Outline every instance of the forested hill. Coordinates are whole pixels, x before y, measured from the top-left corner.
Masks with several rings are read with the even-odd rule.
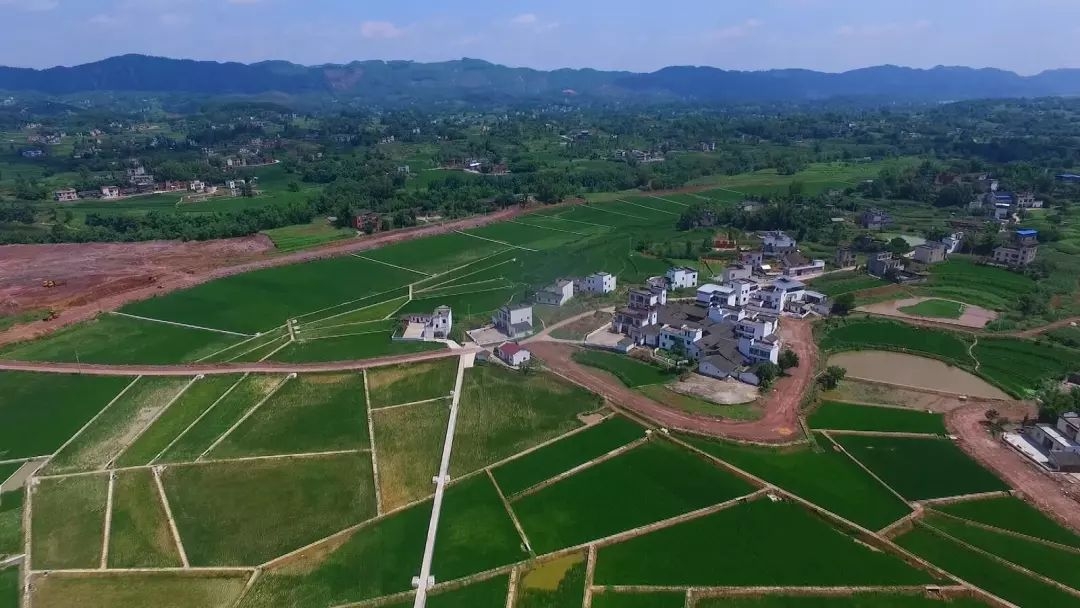
[[[888,66],[871,67],[840,73],[826,73],[807,70],[731,71],[705,67],[670,67],[646,74],[577,69],[547,71],[507,67],[471,58],[430,64],[405,61],[363,61],[342,65],[303,66],[278,60],[251,64],[207,62],[127,55],[78,66],[40,70],[0,67],[0,90],[61,95],[99,91],[180,93],[214,95],[275,93],[350,97],[373,103],[440,100],[461,101],[503,101],[558,98],[570,96],[592,99],[647,101],[679,99],[718,102],[794,102],[840,98],[877,98],[907,101],[940,101],[981,98],[1067,96],[1080,94],[1080,70],[1054,70],[1027,77],[1003,70],[942,67],[925,70]]]

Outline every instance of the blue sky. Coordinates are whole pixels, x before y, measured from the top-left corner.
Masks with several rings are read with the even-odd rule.
[[[942,64],[999,67],[1026,73],[1080,65],[1080,0],[620,0],[472,1],[395,0],[0,0],[0,64],[33,67],[75,64],[131,52],[187,58],[251,62],[266,59],[284,59],[308,65],[362,59],[409,59],[427,62],[471,56],[509,65],[541,68],[580,67],[649,71],[668,65],[710,65],[730,69],[806,68],[835,71],[886,63],[922,67]]]

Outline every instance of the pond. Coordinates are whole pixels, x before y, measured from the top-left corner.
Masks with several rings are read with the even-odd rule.
[[[829,365],[837,365],[846,368],[848,377],[859,379],[987,399],[1010,399],[1009,395],[977,376],[964,370],[934,359],[901,353],[882,351],[852,351],[836,354],[829,358]]]

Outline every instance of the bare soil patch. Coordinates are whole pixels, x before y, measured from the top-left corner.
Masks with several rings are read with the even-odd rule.
[[[934,359],[901,353],[868,350],[840,353],[829,358],[829,364],[844,367],[851,378],[896,385],[917,390],[922,389],[951,394],[998,400],[1009,400],[1010,396],[977,376],[966,371]]]
[[[734,380],[719,380],[696,374],[690,374],[686,378],[670,384],[666,387],[674,392],[699,398],[720,405],[733,405],[749,403],[755,401],[759,395],[759,391],[756,387]]]
[[[981,329],[999,317],[997,312],[978,306],[962,303],[963,309],[961,316],[956,319],[937,317],[925,317],[906,313],[899,309],[917,305],[922,302],[930,300],[938,300],[943,298],[915,297],[886,302],[859,307],[857,310],[876,315],[901,319],[929,320],[938,323],[976,329]]]
[[[950,396],[939,393],[925,392],[912,389],[860,381],[855,379],[847,379],[836,389],[822,394],[823,399],[842,402],[905,407],[913,409],[943,413],[968,405],[968,401],[962,399],[958,396]]]

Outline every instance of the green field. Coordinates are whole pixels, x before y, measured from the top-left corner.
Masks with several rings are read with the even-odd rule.
[[[458,483],[447,490],[439,523],[439,536],[435,548],[432,570],[445,580],[453,580],[516,562],[529,557],[494,485],[486,475],[477,475]]]
[[[191,565],[208,566],[253,566],[308,544],[375,515],[374,489],[370,459],[367,454],[345,454],[336,456],[168,467],[163,474],[164,487]]]
[[[415,402],[448,396],[454,387],[458,363],[458,358],[448,358],[429,362],[413,363],[400,366],[378,368],[368,371],[367,376],[369,384],[368,388],[371,401],[369,405],[372,409],[393,405]]]
[[[1011,495],[974,501],[967,501],[943,505],[936,505],[934,509],[957,517],[1053,542],[1080,548],[1080,536],[1049,518],[1033,506]]]
[[[645,437],[644,429],[636,423],[621,416],[615,416],[592,427],[499,466],[492,471],[503,492],[509,496],[517,493],[636,440]]]
[[[831,401],[824,401],[806,420],[813,429],[918,433],[945,435],[946,431],[942,414],[891,407],[879,407]]]
[[[862,319],[853,319],[828,325],[820,338],[819,344],[824,351],[831,352],[858,350],[892,350],[933,357],[966,368],[973,368],[974,362],[968,352],[968,343],[957,334],[925,328],[918,328],[902,323],[890,321]]]
[[[913,305],[899,308],[899,311],[909,315],[929,318],[952,319],[959,319],[963,314],[965,305],[955,301],[938,299],[928,299]]]
[[[542,373],[523,374],[492,365],[481,365],[466,371],[460,401],[451,466],[451,475],[459,476],[499,461],[580,426],[577,415],[599,409],[601,404],[596,396],[555,376]]]
[[[846,293],[852,293],[860,291],[889,286],[888,281],[857,271],[833,273],[813,279],[808,283],[811,288],[833,298]]]
[[[35,341],[18,343],[0,348],[0,358],[6,359],[113,364],[166,364],[192,361],[207,356],[242,341],[245,337],[176,326],[109,314],[103,314],[92,320],[66,327]]]
[[[432,608],[475,608],[485,606],[499,607],[504,605],[508,592],[510,578],[506,575],[502,575],[448,591],[433,590],[425,603]],[[386,606],[386,608],[410,608],[414,605],[412,599],[402,603]]]
[[[97,568],[100,562],[103,543],[104,519],[108,489],[108,475],[102,474],[40,480],[32,495],[31,548],[31,563],[35,569]]]
[[[1042,542],[1029,540],[969,525],[965,523],[939,515],[932,514],[925,520],[926,524],[962,542],[1075,589],[1080,589],[1080,554],[1049,546]]]
[[[1008,490],[1008,486],[994,475],[970,458],[948,439],[883,437],[848,435],[835,435],[833,439],[896,491],[910,500],[928,499],[986,492]]]
[[[12,462],[14,463],[0,464],[0,484],[2,484],[14,473],[22,467],[23,462]]]
[[[278,251],[287,252],[318,246],[326,243],[356,237],[356,230],[336,228],[320,218],[316,222],[309,224],[282,227],[263,231],[265,235],[269,237]]]
[[[78,375],[39,374],[20,372],[0,372],[0,458],[5,460],[50,455],[70,438],[131,382],[130,378]],[[34,407],[28,407],[27,402],[32,402]]]
[[[33,605],[39,608],[113,608],[123,606],[152,606],[156,608],[230,608],[242,592],[249,575],[242,572],[236,573],[209,575],[198,574],[184,575],[151,573],[94,575],[64,575],[53,573],[34,578]]]
[[[269,395],[286,377],[282,375],[259,375],[253,374],[247,376],[221,399],[216,401],[194,425],[185,429],[162,455],[158,461],[168,463],[193,461],[209,449],[218,438],[237,422],[247,411]]]
[[[896,556],[872,549],[858,543],[798,505],[760,500],[738,505],[717,513],[600,549],[595,574],[596,584],[611,585],[762,586],[810,586],[915,585],[934,582],[931,575],[914,569]],[[725,551],[716,552],[715,541],[722,537]]]
[[[449,418],[449,401],[440,401],[372,411],[375,446],[380,474],[379,481],[383,510],[392,510],[429,495],[435,490],[431,478],[437,473]]]
[[[294,342],[271,356],[270,360],[289,363],[305,363],[327,361],[357,360],[376,357],[407,354],[445,349],[443,343],[417,342],[392,342],[392,331],[378,331],[373,333],[362,333],[357,335],[298,341]]]
[[[955,256],[945,263],[930,266],[930,279],[926,284],[918,286],[917,291],[938,297],[957,300],[995,310],[1003,311],[1015,309],[1019,296],[1035,291],[1036,285],[1034,280],[1022,274],[990,266],[979,265],[968,259]]]
[[[122,312],[145,317],[192,324],[222,330],[246,333],[264,331],[282,324],[290,318],[406,285],[415,279],[415,275],[349,255],[299,264],[277,267],[231,276],[167,295],[125,306]],[[342,277],[364,277],[364,281],[342,279]]]
[[[666,383],[674,378],[672,373],[661,368],[638,361],[626,356],[591,350],[578,350],[572,356],[574,360],[579,363],[604,370],[614,375],[627,386],[632,388],[649,385]]]
[[[928,597],[924,594],[857,593],[852,595],[821,596],[779,595],[704,599],[696,603],[696,608],[981,608],[988,605],[976,599],[967,597],[949,598]]]
[[[755,475],[817,505],[870,529],[880,529],[909,514],[910,510],[904,503],[842,453],[828,448],[818,451],[808,446],[784,448],[772,448],[742,445],[685,435],[682,439],[694,446],[740,469]],[[822,438],[818,441],[827,446],[827,442]]]
[[[514,499],[512,505],[535,550],[549,552],[607,536],[729,500],[754,491],[748,483],[726,473],[678,447],[662,440],[654,440],[612,459],[596,465],[534,493]]]
[[[684,592],[621,593],[606,591],[602,593],[594,593],[592,597],[592,608],[684,608],[686,595]]]
[[[19,568],[15,566],[2,569],[0,569],[0,608],[19,608],[21,600],[21,578]]]
[[[109,542],[108,565],[113,568],[179,567],[183,565],[169,527],[167,517],[151,470],[145,469],[117,472],[115,483]]]
[[[191,424],[235,385],[240,381],[241,375],[211,375],[198,380],[125,450],[116,461],[117,467],[147,465]]]
[[[1003,338],[981,338],[971,351],[980,363],[979,373],[989,379],[1008,392],[1023,397],[1029,396],[1046,381],[1060,381],[1068,374],[1076,370],[1080,362],[1080,351],[1049,343]]]
[[[184,389],[191,382],[191,378],[175,377],[140,377],[133,384],[65,447],[57,453],[45,468],[46,473],[53,474],[103,468],[123,452],[153,418],[165,409]]]
[[[208,459],[307,453],[367,448],[370,444],[362,374],[353,372],[336,374],[304,374],[288,381],[207,455]]]
[[[24,549],[22,529],[22,521],[25,490],[20,490],[0,494],[0,556],[22,553]]]
[[[895,542],[902,547],[961,578],[1015,604],[1023,606],[1049,606],[1064,608],[1080,606],[1080,598],[1036,580],[980,554],[963,547],[920,526],[896,538]]]

